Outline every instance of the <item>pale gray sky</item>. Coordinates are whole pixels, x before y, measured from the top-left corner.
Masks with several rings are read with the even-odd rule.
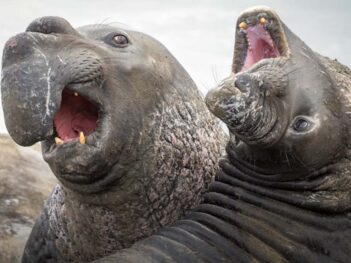
[[[98,1],[86,0],[0,0],[0,22],[1,27],[0,42],[1,49],[6,40],[16,34],[23,31],[31,21],[38,17],[50,15],[61,16],[65,18],[75,27],[87,24],[119,22],[126,24],[133,29],[152,35],[164,44],[183,65],[204,93],[229,74],[233,50],[235,22],[240,12],[246,8],[255,5],[266,5],[275,9],[283,21],[313,49],[322,54],[336,59],[351,67],[351,24],[349,20],[351,12],[351,0],[272,0],[268,1],[248,0],[174,0],[170,1],[154,0],[147,1],[125,0],[102,0]],[[0,106],[0,132],[6,132],[3,120],[2,112]]]

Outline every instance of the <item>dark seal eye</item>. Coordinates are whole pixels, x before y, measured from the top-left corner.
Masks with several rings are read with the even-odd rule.
[[[119,47],[124,47],[128,45],[129,41],[127,37],[121,34],[118,34],[113,36],[112,40],[115,45]]]
[[[294,122],[293,127],[293,129],[298,132],[303,132],[308,130],[310,126],[310,122],[307,120],[303,118],[299,118]]]

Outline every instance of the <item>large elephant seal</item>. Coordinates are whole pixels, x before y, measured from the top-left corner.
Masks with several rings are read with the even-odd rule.
[[[150,235],[162,226],[172,223],[200,201],[201,194],[215,174],[217,159],[220,155],[220,146],[225,138],[218,124],[210,114],[194,83],[176,59],[157,41],[142,33],[106,25],[92,25],[74,29],[66,20],[56,17],[44,17],[36,20],[29,25],[25,33],[19,34],[7,41],[4,49],[2,75],[2,98],[6,125],[10,134],[17,143],[26,146],[41,140],[43,155],[61,184],[55,188],[32,232],[24,252],[23,262],[87,262],[131,245],[136,241]]]
[[[41,210],[45,200],[50,194],[53,187],[57,182],[50,170],[48,166],[43,160],[40,151],[40,147],[37,146],[25,148],[15,144],[8,135],[0,134],[0,262],[9,262],[13,263],[20,262],[24,247],[36,219]]]
[[[220,163],[221,168],[205,196],[205,201],[184,218],[170,227],[164,228],[155,235],[136,244],[131,248],[97,262],[287,262],[305,263],[316,262],[351,262],[351,180],[350,149],[351,75],[350,69],[315,53],[285,26],[274,11],[268,8],[256,7],[246,11],[238,18],[233,67],[233,74],[207,95],[206,100],[210,109],[227,124],[230,131],[231,139],[227,146],[227,155]]]

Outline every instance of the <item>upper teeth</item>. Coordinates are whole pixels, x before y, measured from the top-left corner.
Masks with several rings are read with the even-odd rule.
[[[247,23],[243,21],[243,22],[240,23],[239,26],[240,29],[247,29],[248,27]]]
[[[78,96],[80,95],[76,92],[74,92],[75,97],[76,96]]]
[[[264,25],[267,24],[268,21],[266,21],[268,20],[263,17],[262,16],[259,20],[260,24]]]

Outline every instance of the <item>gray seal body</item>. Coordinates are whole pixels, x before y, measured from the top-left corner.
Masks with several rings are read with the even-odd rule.
[[[210,114],[193,81],[173,56],[156,40],[142,33],[105,25],[93,25],[74,29],[66,20],[56,17],[43,17],[32,22],[25,32],[11,38],[5,45],[2,72],[2,98],[6,125],[12,138],[21,145],[30,145],[41,140],[43,156],[60,182],[45,205],[44,209],[33,229],[24,252],[23,262],[41,262],[51,260],[57,262],[86,262],[112,253],[150,235],[162,226],[170,224],[181,217],[188,210],[200,202],[201,194],[215,174],[221,146],[225,139],[218,124]]]
[[[227,124],[231,138],[226,149],[227,154],[220,162],[220,171],[204,196],[205,200],[184,218],[169,227],[163,228],[154,235],[127,249],[95,262],[273,262],[344,262],[349,262],[351,255],[351,225],[350,216],[351,204],[350,127],[351,70],[337,62],[323,57],[314,52],[285,26],[274,11],[265,7],[257,7],[244,11],[238,19],[232,74],[206,95],[206,101],[211,111]]]

